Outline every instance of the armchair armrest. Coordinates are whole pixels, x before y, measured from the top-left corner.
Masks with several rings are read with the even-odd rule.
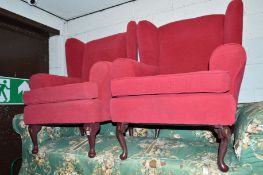
[[[97,62],[91,67],[89,75],[89,81],[92,82],[96,83],[98,87],[98,99],[101,100],[102,108],[103,112],[102,110],[103,117],[109,118],[108,117],[110,116],[108,116],[110,112],[109,105],[111,97],[111,92],[110,85],[112,77],[112,63],[107,61],[101,61]]]
[[[246,53],[244,49],[240,44],[231,43],[229,44],[225,44],[220,46],[215,49],[210,58],[209,69],[212,70],[221,70],[228,71],[229,75],[230,75],[231,85],[230,92],[234,97],[237,101],[241,83],[243,77],[246,61]]]
[[[256,103],[246,104],[240,107],[237,114],[237,120],[235,124],[234,135],[234,146],[237,157],[239,158],[242,163],[249,163],[253,165],[257,165],[263,164],[263,102],[258,102],[260,103]]]
[[[38,142],[40,145],[44,142],[51,139],[54,139],[62,137],[67,137],[71,136],[80,135],[79,128],[80,127],[51,127],[43,126],[41,130],[38,134]],[[32,143],[28,130],[28,126],[24,124],[23,114],[19,114],[14,116],[12,123],[13,128],[17,134],[18,133],[21,136],[23,148],[25,146],[26,150],[30,144],[30,147],[32,147]]]
[[[46,74],[42,73],[41,73],[31,76],[29,83],[30,81],[30,88],[33,89],[45,87],[55,86],[59,85],[63,85],[77,83],[81,82],[81,79],[79,78],[74,78],[62,76]]]
[[[148,76],[155,75],[159,74],[159,68],[156,66],[149,65],[135,61],[136,60],[120,58],[118,59],[116,59],[113,63],[113,78],[130,77]]]

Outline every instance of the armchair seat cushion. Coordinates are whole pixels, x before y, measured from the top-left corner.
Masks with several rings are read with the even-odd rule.
[[[66,85],[50,87],[43,88],[33,89],[30,91],[24,93],[24,103],[27,105],[35,104],[52,103],[69,101],[74,100],[78,100],[93,99],[98,97],[98,88],[96,83],[88,82],[84,82],[82,83],[68,84]]]
[[[177,74],[173,74],[153,76],[139,77],[134,77],[122,78],[113,80],[111,85],[112,91],[112,95],[115,96],[144,95],[151,94],[168,94],[191,93],[204,93],[208,92],[213,93],[221,93],[226,92],[230,90],[230,79],[229,75],[227,71],[199,71],[201,72],[196,72]]]

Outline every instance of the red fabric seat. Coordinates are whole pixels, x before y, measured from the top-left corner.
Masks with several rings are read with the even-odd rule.
[[[142,95],[151,94],[165,94],[188,93],[202,93],[206,92],[215,93],[222,93],[226,92],[230,90],[230,78],[227,71],[203,71],[199,72],[195,72],[179,74],[160,75],[156,76],[136,77],[132,77],[116,79],[112,81],[111,86],[112,95],[115,96]]]
[[[53,103],[69,101],[74,100],[80,100],[93,99],[98,97],[98,88],[96,83],[88,82],[82,82],[84,83],[79,83],[69,84],[61,86],[48,87],[42,88],[34,89],[29,92],[25,92],[23,97],[26,105],[36,104],[49,103]]]

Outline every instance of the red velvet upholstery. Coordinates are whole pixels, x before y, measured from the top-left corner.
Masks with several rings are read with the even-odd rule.
[[[111,85],[112,89],[112,95],[115,96],[141,95],[152,94],[157,94],[192,93],[200,93],[207,92],[218,93],[222,93],[226,92],[230,90],[230,78],[227,71],[203,71],[199,72],[196,72],[177,74],[162,75],[156,76],[137,77],[135,78],[133,77],[117,79],[113,80]]]
[[[74,38],[67,39],[65,46],[67,67],[68,77],[52,75],[42,73],[33,75],[30,79],[30,88],[32,89],[50,86],[63,85],[63,84],[76,83],[85,81],[89,81],[89,76],[90,70],[92,65],[98,61],[112,61],[120,57],[133,59],[136,60],[137,58],[137,39],[136,34],[137,30],[135,21],[132,21],[128,23],[126,32],[117,34],[103,38],[84,43]]]
[[[31,77],[30,82],[31,91],[24,93],[24,101],[26,105],[24,113],[24,119],[26,124],[52,124],[57,123],[61,124],[66,123],[81,123],[98,122],[110,120],[109,104],[111,96],[110,88],[111,72],[111,63],[107,61],[112,61],[118,57],[123,57],[133,59],[137,59],[137,49],[136,26],[136,22],[132,21],[127,25],[127,32],[117,34],[107,37],[85,43],[73,38],[67,40],[65,45],[66,49],[66,56],[68,77],[44,74],[36,74]]]
[[[235,43],[242,44],[242,36],[243,28],[239,26],[243,26],[243,4],[241,0],[234,0],[229,4],[225,14],[224,27],[224,44],[227,43]]]
[[[209,60],[211,54],[216,47],[223,43],[223,37],[224,15],[211,15],[209,16],[201,17],[170,23],[160,27],[158,29],[152,25],[149,21],[143,21],[139,22],[138,33],[138,40],[140,52],[140,58],[142,62],[147,64],[158,65],[160,69],[160,74],[177,73],[183,73],[188,72],[208,70]],[[153,32],[151,31],[155,31],[156,36],[152,37],[149,33]],[[150,50],[149,45],[155,46]],[[150,28],[150,32],[146,29]],[[158,46],[158,48],[154,47]]]
[[[240,88],[245,68],[246,60],[246,53],[244,49],[241,45],[237,44],[224,44],[215,49],[211,56],[210,61],[210,70],[223,70],[228,71],[229,74],[231,79],[231,85],[230,92],[234,97],[237,103]]]
[[[111,62],[101,61],[96,63],[92,66],[92,67],[90,71],[90,82],[93,82],[97,84],[98,86],[98,98],[100,101],[101,114],[102,118],[103,116],[107,117],[107,120],[110,120],[110,109],[109,105],[111,97],[111,93],[110,84],[112,72],[112,64]]]
[[[76,83],[80,83],[81,81],[81,79],[79,78],[63,77],[63,76],[52,75],[41,73],[37,74],[36,74],[32,76],[31,75],[30,82],[30,89],[34,89],[46,87],[58,86],[63,85]]]
[[[156,66],[149,65],[142,63],[140,63],[134,60],[128,59],[120,58],[113,61],[113,68],[114,66],[113,73],[113,78],[124,77],[131,77],[142,76],[155,75],[159,74],[159,68]]]
[[[111,111],[112,121],[117,122],[139,123],[164,124],[191,124],[214,125],[232,125],[235,121],[234,117],[236,112],[236,104],[234,99],[232,95],[228,93],[195,93],[191,94],[176,94],[152,95],[130,96],[115,98],[112,99],[111,104]]]
[[[24,115],[26,116],[23,121],[27,124],[57,124],[55,123],[62,124],[77,124],[97,122],[105,121],[109,120],[107,116],[103,116],[102,113],[99,99],[95,99],[91,100],[87,99],[85,100],[74,100],[65,102],[55,103],[49,103],[34,105],[30,105],[26,106],[24,110]]]
[[[158,27],[147,21],[139,21],[137,33],[141,64],[133,61],[114,60],[113,65],[113,77],[117,78],[111,82],[112,93],[114,97],[111,102],[111,116],[113,122],[136,123],[188,124],[219,125],[234,125],[237,100],[246,62],[246,55],[242,45],[242,30],[243,6],[241,0],[234,0],[230,2],[225,15],[210,15],[174,22]]]
[[[82,67],[84,55],[85,44],[80,41],[79,40],[74,38],[70,38],[69,40],[68,38],[65,44],[66,52],[66,59],[68,76],[71,77],[76,77],[81,78],[82,76]]]
[[[25,92],[23,97],[26,105],[36,104],[47,103],[53,103],[69,101],[74,100],[78,100],[93,99],[98,97],[98,88],[96,83],[88,82],[83,82],[85,83],[80,83],[70,84],[62,86],[47,87],[43,88],[33,89],[29,92]]]

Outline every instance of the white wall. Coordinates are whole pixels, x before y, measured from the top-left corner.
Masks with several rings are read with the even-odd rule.
[[[65,68],[65,61],[64,63],[65,57],[64,52],[61,52],[61,50],[64,50],[65,30],[66,22],[63,20],[36,8],[29,5],[19,0],[0,0],[0,7],[10,11],[17,14],[46,25],[56,29],[60,30],[60,36],[55,36],[50,38],[49,43],[49,55],[50,61],[49,65],[50,69],[50,73],[62,75],[66,75]]]
[[[137,1],[87,16],[68,22],[66,27],[67,33],[67,37],[75,37],[80,39],[83,41],[87,41],[124,31],[129,20],[133,20],[138,21],[144,19],[149,20],[158,26],[177,20],[215,13],[224,13],[230,0],[137,0]],[[243,0],[244,4],[244,21],[243,44],[247,52],[248,59],[244,78],[241,89],[239,102],[244,102],[263,101],[263,0]]]
[[[61,30],[61,36],[52,37],[50,40],[50,73],[55,74],[66,75],[64,43],[67,38],[74,37],[84,41],[88,41],[116,33],[125,31],[127,23],[131,20],[139,21],[143,19],[150,20],[158,26],[162,25],[166,23],[182,19],[215,13],[224,13],[230,0],[139,0],[97,13],[73,20],[66,23],[61,20],[43,12],[35,8],[31,8],[24,3],[18,1],[6,0],[0,0],[0,6],[29,18]],[[247,52],[248,60],[241,90],[239,102],[263,101],[263,0],[243,0],[245,9],[244,18],[243,44]]]

